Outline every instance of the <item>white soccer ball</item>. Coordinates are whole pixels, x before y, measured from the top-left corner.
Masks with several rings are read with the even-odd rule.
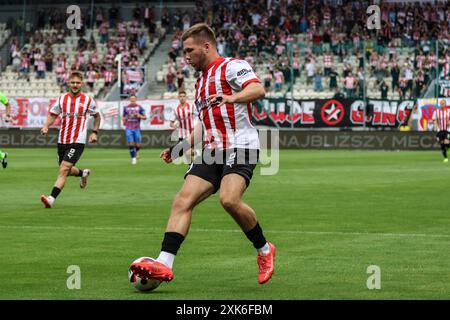
[[[151,291],[155,289],[160,285],[162,281],[161,280],[153,279],[148,279],[142,278],[136,275],[129,268],[128,272],[128,276],[129,280],[137,290],[143,292],[147,292]],[[147,260],[154,261],[156,260],[150,257],[142,257],[137,259],[132,263],[145,261]]]

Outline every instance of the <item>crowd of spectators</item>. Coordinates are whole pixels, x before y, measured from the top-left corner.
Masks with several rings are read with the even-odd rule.
[[[196,1],[196,10],[192,15],[180,14],[174,27],[173,44],[169,56],[169,71],[166,78],[168,92],[176,90],[176,79],[185,73],[185,61],[176,64],[176,57],[180,56],[180,35],[188,26],[198,22],[206,22],[216,31],[219,54],[226,56],[238,57],[246,60],[257,69],[267,91],[289,90],[290,85],[303,75],[316,92],[326,89],[343,91],[347,97],[355,97],[367,94],[369,78],[376,79],[373,89],[386,98],[389,92],[396,92],[401,99],[420,97],[426,89],[428,83],[444,70],[450,70],[450,3],[441,1],[436,4],[426,3],[381,3],[381,29],[367,29],[367,7],[372,4],[368,1],[316,0],[255,0],[251,1],[225,0]],[[336,62],[344,65],[343,69],[336,69]],[[440,44],[436,55],[436,40]]]
[[[21,48],[17,37],[11,37],[9,48],[10,55],[9,63],[19,79],[25,79],[29,81],[31,76],[37,79],[45,79],[48,73],[54,74],[62,92],[66,90],[69,72],[75,70],[84,72],[89,91],[93,91],[96,80],[103,79],[104,87],[102,92],[106,92],[117,79],[117,54],[121,53],[123,93],[133,93],[137,91],[144,81],[143,69],[139,61],[150,42],[161,35],[156,27],[154,8],[149,6],[145,8],[136,7],[133,11],[133,19],[129,22],[123,21],[120,16],[120,10],[114,5],[108,9],[99,7],[94,9],[94,15],[91,16],[90,10],[86,10],[80,29],[75,32],[79,39],[72,48],[72,52],[55,53],[54,45],[65,44],[67,37],[73,35],[66,27],[66,16],[64,10],[55,8],[47,10],[38,10],[37,27],[26,45]],[[99,46],[103,46],[104,50],[99,50]],[[90,30],[89,26],[95,28]]]

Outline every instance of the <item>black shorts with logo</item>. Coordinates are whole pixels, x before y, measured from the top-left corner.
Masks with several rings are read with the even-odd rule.
[[[436,135],[438,141],[442,141],[446,139],[450,139],[450,132],[446,131],[439,131]]]
[[[247,187],[249,186],[253,173],[259,158],[259,150],[255,149],[232,149],[217,151],[212,151],[205,148],[202,153],[202,157],[197,157],[190,166],[184,177],[185,178],[189,175],[195,175],[211,183],[214,187],[214,194],[219,190],[222,178],[226,175],[231,173],[235,173],[241,176],[245,179]]]
[[[72,163],[74,166],[76,163],[80,158],[84,150],[85,144],[78,143],[68,144],[62,144],[58,143],[57,150],[58,148],[58,160],[60,165],[62,161],[66,161]]]

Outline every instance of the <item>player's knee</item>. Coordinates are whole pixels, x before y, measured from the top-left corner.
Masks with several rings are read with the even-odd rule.
[[[59,175],[62,176],[68,176],[70,172],[71,168],[66,166],[61,166],[59,169]]]
[[[238,198],[227,195],[220,195],[220,202],[223,208],[228,212],[232,213],[236,212],[239,206],[240,200]]]
[[[178,192],[175,197],[172,206],[172,211],[175,212],[183,212],[187,210],[190,210],[192,206],[188,196],[187,195],[182,193],[183,192]]]

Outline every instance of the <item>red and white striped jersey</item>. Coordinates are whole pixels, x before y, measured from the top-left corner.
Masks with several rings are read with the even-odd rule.
[[[104,78],[106,83],[108,83],[112,82],[113,78],[113,72],[108,70],[104,72]]]
[[[443,109],[439,108],[434,110],[432,118],[434,121],[435,119],[437,123],[437,127],[438,131],[448,131],[450,128],[449,124],[450,120],[450,108],[447,107]]]
[[[179,126],[178,130],[179,138],[185,139],[192,133],[194,126],[195,122],[196,112],[195,108],[193,104],[186,103],[183,107],[180,103],[174,110],[174,115],[173,120],[179,121]]]
[[[450,97],[450,87],[449,89],[445,88],[447,87],[441,86],[440,95],[444,97]]]
[[[323,58],[324,64],[325,67],[330,68],[332,67],[333,63],[333,56],[330,54],[324,54]]]
[[[50,109],[50,113],[56,116],[59,116],[61,120],[58,143],[63,144],[67,144],[78,143],[85,144],[86,140],[87,128],[86,124],[87,120],[87,115],[96,115],[98,112],[96,103],[92,98],[85,94],[81,93],[74,97],[71,93],[67,93],[58,97],[55,103]]]
[[[329,23],[331,20],[331,12],[330,7],[329,9],[328,7],[324,9],[323,19],[325,23]]]
[[[195,98],[195,104],[204,128],[206,135],[205,147],[211,149],[215,148],[222,149],[238,148],[249,149],[259,149],[259,139],[257,129],[251,124],[252,116],[252,108],[251,103],[227,103],[218,108],[217,104],[211,105],[208,98],[214,94],[232,95],[243,90],[250,82],[260,82],[250,65],[244,60],[220,57],[212,62],[197,80]]]

